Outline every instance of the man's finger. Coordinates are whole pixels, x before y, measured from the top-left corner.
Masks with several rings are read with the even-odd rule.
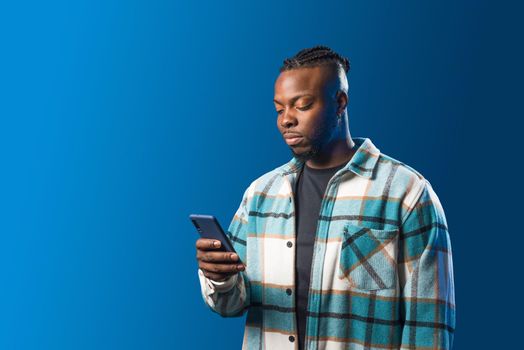
[[[196,248],[198,249],[207,250],[220,248],[221,244],[220,241],[211,239],[205,239],[201,238],[196,241]]]
[[[202,261],[199,262],[199,267],[203,270],[215,273],[229,273],[234,272],[243,271],[245,268],[243,264],[225,264],[209,263]]]
[[[225,252],[221,252],[205,251],[199,250],[201,251],[197,251],[197,259],[207,262],[233,262],[238,261],[238,255],[234,253]]]

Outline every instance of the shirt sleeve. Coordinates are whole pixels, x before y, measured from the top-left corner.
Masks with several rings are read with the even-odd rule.
[[[247,277],[246,271],[241,271],[225,280],[220,282],[214,281],[204,276],[202,270],[198,268],[198,272],[202,296],[205,302],[211,309],[224,317],[235,317],[242,316],[250,305],[250,290],[249,281]],[[241,261],[246,263],[246,250],[248,219],[248,212],[247,208],[251,195],[250,186],[244,193],[241,203],[234,216],[227,230],[227,234],[233,246]]]
[[[402,329],[402,341],[401,349],[451,349],[453,344],[456,311],[451,243],[444,211],[438,198],[431,185],[427,180],[423,179],[421,185],[415,190],[417,194],[413,203],[405,208],[402,222],[398,256],[399,280],[401,291],[401,298],[400,309]]]

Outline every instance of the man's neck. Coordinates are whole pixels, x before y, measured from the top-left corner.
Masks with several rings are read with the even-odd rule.
[[[345,139],[340,139],[327,146],[325,150],[315,157],[310,159],[306,161],[307,166],[311,168],[320,169],[336,167],[336,166],[347,163],[351,159],[354,154],[356,150],[355,142],[349,137]]]

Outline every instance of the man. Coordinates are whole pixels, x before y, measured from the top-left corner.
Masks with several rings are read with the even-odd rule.
[[[430,183],[413,168],[379,151],[369,138],[351,137],[348,125],[348,81],[349,61],[324,45],[299,51],[294,57],[285,60],[275,84],[274,101],[277,113],[277,125],[294,156],[289,162],[261,176],[250,184],[228,229],[228,234],[238,254],[218,252],[215,240],[199,239],[196,244],[202,296],[211,309],[223,316],[239,316],[248,311],[242,349],[448,349],[452,347],[455,322],[454,286],[451,245],[443,208]]]

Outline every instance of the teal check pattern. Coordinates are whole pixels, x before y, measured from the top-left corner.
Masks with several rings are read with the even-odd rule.
[[[349,162],[332,177],[322,200],[315,240],[307,312],[306,350],[350,349],[452,349],[456,311],[451,243],[443,208],[429,181],[413,168],[379,151],[369,138],[354,137],[357,149]],[[304,165],[296,157],[289,162],[259,177],[249,185],[228,228],[228,234],[241,260],[247,263],[246,269],[224,282],[216,282],[207,278],[198,270],[203,300],[212,310],[225,317],[240,316],[247,312],[242,349],[297,349],[295,310],[295,217],[293,187],[298,170]]]

